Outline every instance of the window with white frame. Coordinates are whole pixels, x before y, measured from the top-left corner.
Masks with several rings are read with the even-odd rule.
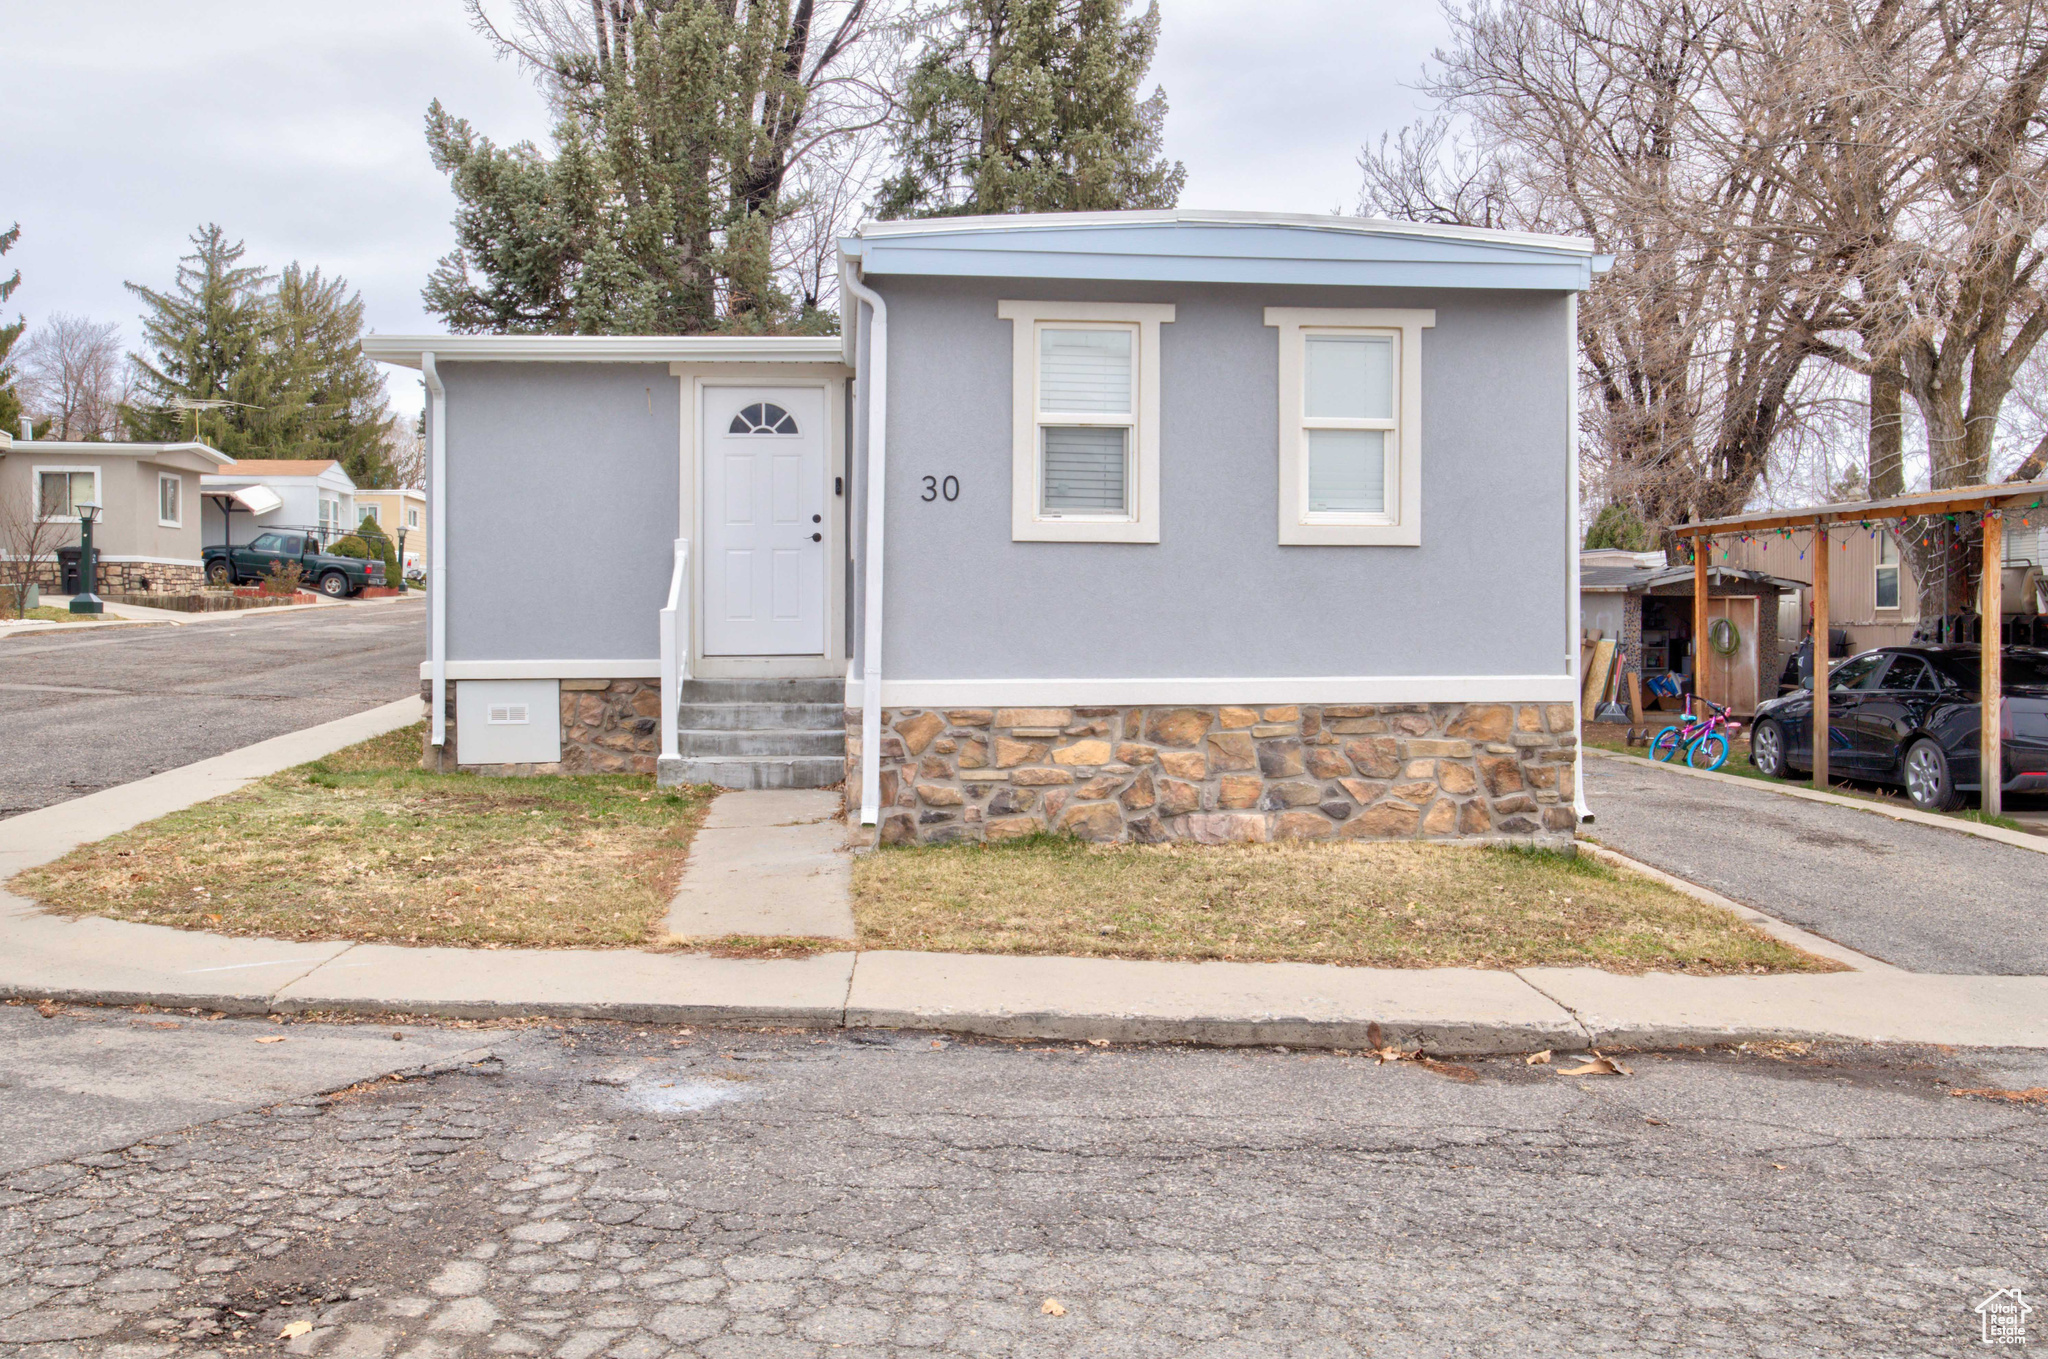
[[[357,505],[358,521],[359,525],[365,522],[377,522],[381,527],[381,521],[378,504],[361,504]]]
[[[420,521],[419,509],[408,506],[405,513],[405,524],[408,529],[415,529],[419,527]]]
[[[1879,531],[1875,536],[1876,552],[1874,574],[1874,607],[1881,610],[1895,610],[1900,608],[1900,572],[1897,542],[1889,532]]]
[[[324,541],[339,532],[342,514],[339,498],[321,495],[318,504],[319,527]]]
[[[1159,541],[1159,326],[1173,321],[1174,307],[1166,304],[1002,302],[997,314],[1013,323],[1013,539],[1023,541],[1155,542]]]
[[[39,467],[35,468],[37,511],[39,517],[66,520],[77,520],[77,506],[84,504],[103,504],[99,496],[98,469],[88,467]]]
[[[180,476],[175,473],[158,473],[158,525],[166,527],[182,527],[182,484]]]
[[[1420,545],[1421,330],[1434,325],[1433,310],[1266,308],[1265,323],[1279,332],[1279,543],[1297,545]]]

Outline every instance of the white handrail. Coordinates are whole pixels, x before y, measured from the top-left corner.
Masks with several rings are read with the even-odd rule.
[[[674,545],[674,563],[666,603],[659,615],[661,722],[660,759],[680,759],[678,711],[681,682],[688,679],[688,649],[689,625],[687,581],[688,573],[689,539],[676,539]]]

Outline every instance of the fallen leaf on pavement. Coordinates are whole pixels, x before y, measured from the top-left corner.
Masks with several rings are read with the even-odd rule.
[[[1551,1064],[1553,1054],[1551,1050],[1546,1049],[1539,1052],[1532,1054],[1525,1059],[1525,1064],[1530,1066]]]
[[[2022,1090],[1990,1088],[1952,1089],[1949,1093],[1956,1097],[1970,1097],[2026,1104],[2048,1104],[2048,1087],[2034,1087]]]
[[[1666,1126],[1666,1121],[1653,1116],[1646,1116],[1644,1120],[1646,1124],[1657,1126]]]
[[[1043,1301],[1041,1308],[1041,1313],[1052,1316],[1063,1316],[1066,1312],[1065,1307],[1055,1299],[1048,1298]]]
[[[1478,1080],[1478,1074],[1473,1068],[1464,1065],[1444,1062],[1418,1055],[1412,1059],[1419,1065],[1438,1074],[1462,1082],[1472,1082]]]
[[[1599,1054],[1596,1050],[1587,1062],[1575,1067],[1558,1069],[1557,1074],[1565,1076],[1590,1075],[1633,1075],[1629,1069],[1614,1059]]]
[[[267,1044],[278,1043],[286,1041],[286,1037],[282,1035],[274,1035],[270,1036],[256,1037],[255,1041],[262,1044]]]
[[[289,1322],[281,1332],[279,1338],[287,1340],[309,1333],[313,1328],[313,1322],[302,1319]]]

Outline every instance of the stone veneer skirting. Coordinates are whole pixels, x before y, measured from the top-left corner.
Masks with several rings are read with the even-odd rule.
[[[1289,840],[1538,837],[1572,833],[1577,734],[1570,703],[1390,705],[885,709],[879,839],[886,844],[1010,839],[1050,829],[1097,841],[1226,843]],[[859,800],[861,713],[846,712],[849,805]]]
[[[495,775],[518,776],[537,774],[654,774],[660,746],[660,681],[656,679],[566,679],[559,681],[563,757],[556,763],[458,765],[456,686],[460,681],[449,681],[446,708],[446,745],[438,750],[423,737],[422,769],[438,771],[467,770]],[[421,681],[421,696],[431,713],[431,679]]]
[[[144,593],[158,591],[197,590],[203,586],[202,571],[198,565],[143,562],[112,562],[103,558],[96,561],[94,593]],[[61,591],[61,563],[54,558],[37,563],[36,581],[47,594]]]

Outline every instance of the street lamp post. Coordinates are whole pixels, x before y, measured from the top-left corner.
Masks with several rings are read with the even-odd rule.
[[[72,596],[68,611],[75,615],[98,615],[104,612],[103,601],[96,595],[96,558],[93,532],[101,507],[89,502],[75,505],[80,524],[80,590]]]

